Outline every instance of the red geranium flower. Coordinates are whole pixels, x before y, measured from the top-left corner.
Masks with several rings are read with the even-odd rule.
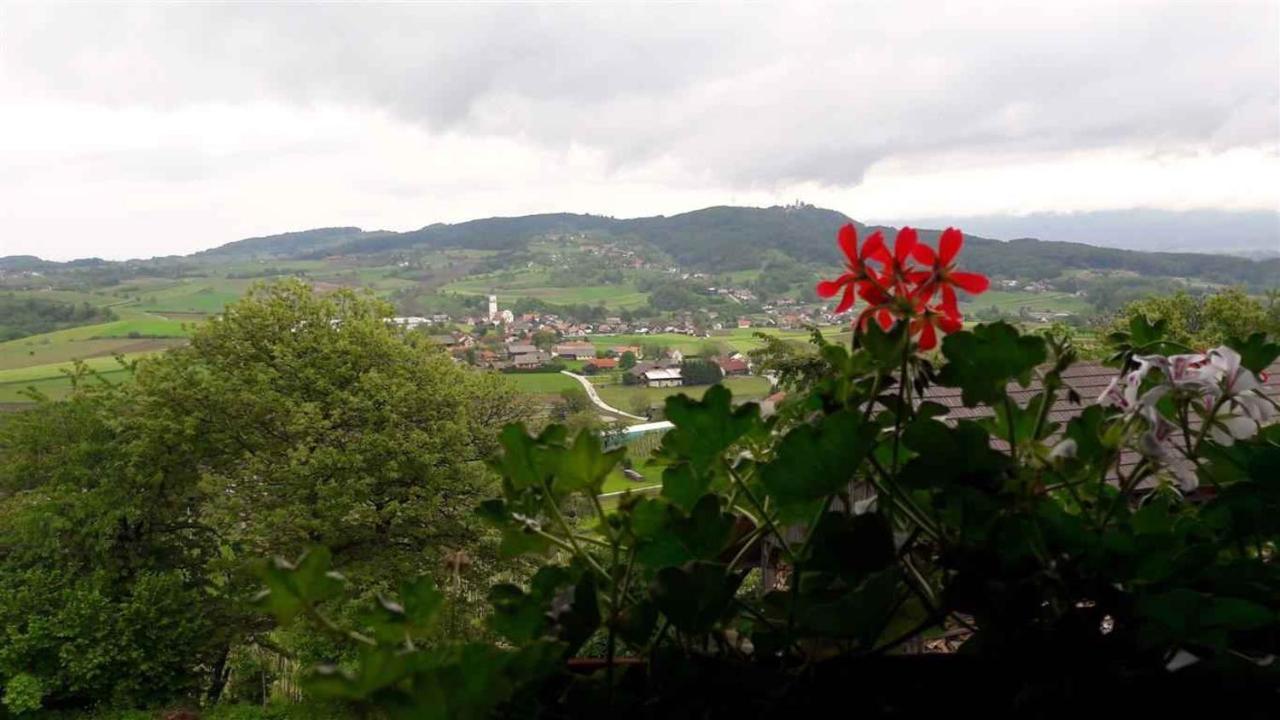
[[[914,336],[919,333],[918,346],[920,351],[929,351],[938,345],[937,335],[939,330],[946,335],[960,330],[962,326],[961,320],[942,309],[927,306],[921,298],[916,314],[910,322],[910,334]]]
[[[906,226],[896,233],[892,249],[887,248],[880,232],[872,233],[859,251],[856,233],[852,225],[845,225],[838,234],[838,242],[847,259],[845,272],[835,280],[822,280],[817,287],[817,293],[826,299],[843,291],[843,295],[835,310],[838,314],[849,309],[860,296],[867,304],[855,321],[855,328],[865,330],[872,320],[888,332],[898,320],[907,323],[907,330],[921,352],[937,348],[939,335],[957,332],[962,326],[955,288],[959,288],[974,295],[985,291],[989,285],[987,278],[979,274],[955,270],[955,261],[964,243],[960,230],[949,228],[941,235],[938,251],[920,243],[917,231]],[[936,294],[941,294],[941,303],[930,304]]]
[[[835,310],[837,314],[847,311],[854,304],[855,296],[861,296],[870,303],[877,304],[870,296],[877,283],[874,270],[866,264],[870,261],[887,263],[890,258],[880,232],[875,232],[867,238],[859,253],[856,230],[852,224],[845,224],[838,233],[838,243],[846,257],[846,272],[834,280],[821,280],[816,287],[816,293],[823,298],[833,297],[843,289],[843,295]]]
[[[927,300],[940,289],[942,297],[941,309],[955,319],[960,317],[955,287],[973,295],[981,294],[989,288],[989,279],[980,274],[955,270],[955,260],[963,245],[963,234],[956,228],[947,228],[941,235],[937,253],[927,245],[915,244],[912,251],[916,260],[930,267],[929,271],[916,271],[912,279],[920,286],[918,292]]]

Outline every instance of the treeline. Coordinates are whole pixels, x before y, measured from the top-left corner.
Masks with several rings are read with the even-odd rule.
[[[1032,279],[1047,279],[1056,277],[1069,270],[1125,271],[1147,277],[1174,277],[1193,278],[1213,283],[1231,285],[1243,284],[1256,291],[1280,286],[1280,259],[1255,261],[1237,257],[1187,253],[1153,253],[1097,247],[1075,243],[1038,241],[1026,239],[1005,242],[971,237],[966,244],[966,261],[974,270],[991,275]]]
[[[82,325],[93,324],[115,319],[115,314],[108,308],[91,305],[85,302],[79,303],[61,302],[42,298],[22,297],[11,294],[0,295],[0,342]]]

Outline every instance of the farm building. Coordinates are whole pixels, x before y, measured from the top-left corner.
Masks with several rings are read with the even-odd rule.
[[[594,372],[616,369],[620,361],[616,358],[596,358],[586,362],[584,366],[584,370]]]
[[[652,369],[644,372],[642,376],[645,383],[648,387],[677,387],[683,384],[682,371],[678,368],[670,368],[666,369]]]
[[[554,348],[554,354],[559,357],[563,358],[576,360],[581,359],[591,359],[596,357],[596,349],[593,344],[586,342],[571,342],[558,344]]]
[[[750,369],[748,363],[743,359],[731,357],[718,357],[711,360],[719,367],[723,375],[727,377],[732,376],[749,374]]]
[[[551,358],[549,354],[544,352],[535,350],[534,352],[521,354],[512,356],[510,360],[511,366],[518,369],[531,369],[543,366],[549,362]]]

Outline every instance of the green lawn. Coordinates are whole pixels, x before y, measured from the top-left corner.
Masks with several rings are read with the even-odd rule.
[[[563,390],[576,387],[581,387],[577,381],[567,376],[557,372],[558,373],[518,373],[504,374],[503,376],[513,382],[518,389],[531,394],[546,395],[557,394]]]

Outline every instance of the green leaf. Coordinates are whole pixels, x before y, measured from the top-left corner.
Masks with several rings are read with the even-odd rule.
[[[952,428],[937,420],[918,420],[908,426],[903,435],[903,442],[918,455],[910,460],[901,472],[901,482],[906,486],[916,488],[941,487],[956,484],[992,492],[1000,486],[1010,462],[1007,456],[990,448],[988,432],[972,421],[960,421]]]
[[[1250,335],[1244,340],[1237,338],[1229,338],[1225,344],[1238,352],[1241,357],[1241,365],[1256,374],[1263,372],[1280,356],[1280,343],[1267,342],[1266,334],[1262,332],[1257,332]]]
[[[316,547],[307,551],[294,564],[277,557],[259,571],[268,588],[257,597],[258,604],[275,615],[282,622],[287,622],[301,612],[309,605],[313,606],[338,594],[345,583],[342,576],[330,570],[332,553],[325,547]]]
[[[662,437],[662,450],[669,458],[687,460],[698,470],[705,469],[726,450],[737,441],[760,424],[758,404],[747,403],[734,410],[731,405],[731,391],[722,385],[715,385],[708,389],[701,400],[695,400],[683,394],[669,397],[666,402],[666,418],[676,426]]]
[[[572,447],[561,455],[558,469],[551,488],[557,493],[569,493],[583,491],[598,495],[607,476],[622,458],[625,448],[620,448],[607,452],[602,452],[601,442],[594,432],[583,429],[578,435]]]
[[[401,597],[404,613],[408,622],[419,628],[427,628],[435,622],[444,602],[445,596],[437,587],[433,579],[424,575],[401,586]]]
[[[775,459],[761,468],[762,480],[768,493],[782,506],[802,504],[822,499],[845,488],[875,443],[876,427],[862,420],[859,414],[848,410],[842,410],[827,416],[817,425],[804,424],[792,429],[779,444]]]
[[[735,523],[735,516],[722,512],[718,496],[709,493],[701,498],[687,517],[676,506],[658,499],[646,499],[633,506],[630,512],[632,532],[637,536],[637,563],[652,568],[678,566],[690,560],[716,558],[729,544]]]
[[[1155,323],[1151,323],[1144,314],[1138,313],[1131,318],[1129,328],[1129,338],[1134,348],[1149,345],[1163,339],[1168,324],[1165,318],[1158,319]]]
[[[662,569],[657,575],[651,589],[653,602],[677,630],[692,633],[706,632],[724,617],[743,576],[729,574],[725,564],[698,561],[690,563],[682,567],[670,567]]]
[[[555,444],[563,439],[564,430],[562,426],[551,426],[538,438],[531,437],[521,422],[504,426],[499,438],[503,452],[493,465],[515,491],[533,487],[541,487],[548,482],[559,466],[559,458],[564,449]]]
[[[1076,456],[1082,463],[1091,464],[1104,457],[1108,450],[1103,443],[1105,413],[1102,407],[1097,405],[1091,405],[1082,412],[1068,422],[1065,431],[1065,436],[1076,443]]]
[[[810,549],[808,557],[803,559],[804,572],[821,572],[835,574],[854,585],[869,574],[887,567],[895,560],[895,547],[891,528],[883,516],[873,513],[851,516],[841,512],[826,512],[813,530],[813,536],[808,544]]]
[[[1008,402],[997,403],[992,408],[995,417],[978,421],[994,436],[1008,440],[1012,428],[1013,436],[1020,445],[1029,441],[1036,440],[1051,434],[1057,429],[1057,424],[1046,422],[1038,437],[1032,437],[1041,407],[1046,398],[1045,393],[1039,393],[1030,400],[1025,408],[1012,399]]]
[[[1013,326],[1003,322],[977,325],[973,330],[954,333],[946,337],[942,344],[942,352],[948,361],[939,374],[939,381],[942,385],[961,388],[964,406],[971,407],[983,403],[994,406],[1005,398],[1007,384],[1016,379],[1024,388],[1030,383],[1032,370],[1046,360],[1047,354],[1043,338],[1032,335],[1022,336]]]
[[[711,487],[712,475],[709,470],[699,470],[689,463],[681,463],[664,469],[663,474],[662,496],[684,509],[691,509],[693,505]]]
[[[903,361],[906,323],[895,323],[888,331],[884,331],[877,322],[869,322],[864,330],[859,331],[858,337],[861,344],[867,351],[877,368],[885,372],[894,370],[900,367]]]
[[[500,584],[490,588],[489,599],[494,611],[489,620],[492,629],[517,644],[534,640],[546,634],[551,628],[552,601],[562,590],[573,586],[574,580],[568,569],[556,566],[542,566],[530,581],[530,589],[527,593],[514,584]]]

